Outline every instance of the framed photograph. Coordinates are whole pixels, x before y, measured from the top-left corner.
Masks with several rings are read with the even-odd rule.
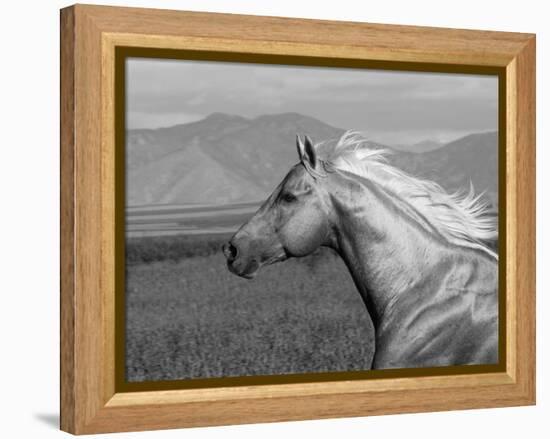
[[[76,434],[535,404],[535,36],[527,34],[78,5],[61,10],[61,429]]]

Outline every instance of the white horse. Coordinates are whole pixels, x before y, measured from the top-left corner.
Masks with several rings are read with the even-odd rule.
[[[497,255],[484,243],[497,237],[495,220],[486,215],[487,206],[472,189],[466,194],[448,194],[436,183],[416,178],[388,164],[386,157],[389,152],[376,148],[356,133],[346,132],[337,143],[314,144],[308,137],[297,140],[299,161],[250,220],[240,228],[224,247],[228,267],[233,273],[248,278],[255,276],[260,267],[292,257],[307,256],[320,246],[331,247],[342,257],[371,316],[375,329],[374,369],[498,363],[498,270]]]

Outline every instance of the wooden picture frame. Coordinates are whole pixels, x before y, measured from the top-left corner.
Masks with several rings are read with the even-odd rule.
[[[535,35],[525,34],[310,20],[96,6],[78,5],[61,10],[61,429],[75,434],[326,418],[535,404]],[[505,362],[493,371],[423,375],[374,375],[369,379],[290,381],[285,382],[141,391],[120,391],[116,381],[116,333],[122,331],[116,317],[116,239],[117,197],[115,189],[116,144],[119,133],[115,126],[116,52],[120,47],[211,53],[213,57],[252,55],[259,57],[299,57],[304,63],[313,58],[318,65],[337,65],[356,61],[365,65],[429,71],[476,71],[486,69],[499,75],[501,104],[506,111],[501,113],[504,168],[500,170],[505,186],[505,243],[505,280],[503,313]]]

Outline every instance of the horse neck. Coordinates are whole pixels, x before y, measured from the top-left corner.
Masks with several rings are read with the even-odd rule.
[[[420,281],[422,275],[435,266],[448,251],[443,243],[432,237],[411,217],[402,212],[412,208],[402,203],[371,181],[344,174],[337,173],[332,175],[329,193],[334,215],[331,217],[332,234],[329,246],[333,247],[340,255],[346,264],[359,291],[369,311],[375,327],[380,325],[386,309],[412,286]]]

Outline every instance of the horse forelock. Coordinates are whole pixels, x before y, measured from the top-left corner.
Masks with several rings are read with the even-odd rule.
[[[347,131],[336,141],[321,142],[316,146],[325,170],[337,169],[345,171],[370,180],[389,190],[420,213],[438,232],[450,242],[458,245],[480,249],[494,257],[499,257],[483,242],[497,238],[496,220],[488,216],[488,203],[482,198],[484,193],[476,194],[471,181],[469,190],[448,193],[438,184],[432,181],[415,177],[389,164],[387,158],[393,152],[370,141],[357,131]]]

